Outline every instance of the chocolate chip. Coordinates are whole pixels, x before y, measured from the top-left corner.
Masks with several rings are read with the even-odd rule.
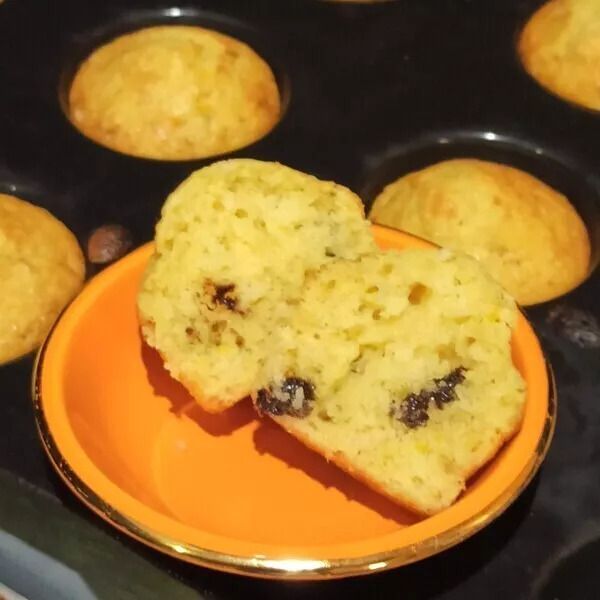
[[[218,304],[220,304],[232,311],[235,311],[237,306],[237,300],[234,293],[235,288],[235,284],[228,284],[226,285],[217,285],[215,288],[215,293],[213,296],[213,301]]]
[[[277,416],[287,415],[299,418],[306,418],[312,411],[315,397],[314,392],[314,386],[308,381],[295,377],[287,377],[279,386],[271,385],[267,388],[260,389],[257,394],[256,405],[260,412]]]
[[[210,299],[211,304],[214,306],[220,305],[233,312],[243,314],[243,311],[238,308],[238,299],[235,293],[235,284],[217,284],[208,278],[204,283],[204,292]]]
[[[428,411],[429,405],[429,398],[424,397],[420,394],[411,393],[399,403],[393,401],[390,410],[390,416],[400,421],[408,427],[413,429],[426,424],[429,419]]]
[[[445,376],[434,380],[435,389],[424,388],[418,394],[412,393],[400,401],[392,400],[389,413],[390,416],[412,429],[425,425],[429,419],[428,412],[432,401],[439,410],[443,409],[444,405],[456,399],[455,387],[464,382],[466,369],[462,366],[455,369]]]
[[[436,405],[439,409],[443,408],[443,404],[448,403],[456,398],[455,389],[456,386],[464,382],[465,378],[464,372],[467,370],[463,367],[458,367],[442,378],[438,379],[433,379],[437,389],[432,392],[432,398]]]

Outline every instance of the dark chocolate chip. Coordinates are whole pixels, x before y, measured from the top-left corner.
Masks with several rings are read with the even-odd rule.
[[[276,389],[273,384],[267,388],[263,388],[258,391],[256,402],[256,406],[260,412],[276,416],[288,415],[298,418],[306,418],[312,411],[315,398],[314,387],[310,382],[300,378],[294,377],[287,377]],[[302,395],[301,405],[297,406],[297,397],[300,391]]]
[[[432,398],[438,408],[442,409],[444,404],[449,403],[456,398],[455,387],[459,384],[464,382],[465,378],[464,373],[466,369],[463,367],[458,367],[442,378],[438,379],[433,379],[437,389],[431,392]]]
[[[412,393],[399,403],[393,401],[390,411],[390,416],[400,421],[408,427],[412,429],[426,424],[429,419],[428,411],[429,405],[429,399],[423,396]]]
[[[456,399],[456,394],[455,390],[456,386],[464,382],[466,369],[462,366],[455,369],[445,376],[438,379],[434,379],[435,389],[430,389],[424,388],[418,394],[412,393],[408,395],[400,401],[393,400],[390,407],[389,415],[393,418],[401,422],[408,427],[412,429],[426,424],[429,419],[428,412],[432,401],[438,409],[443,409],[444,405]]]
[[[238,299],[235,293],[236,285],[231,283],[225,284],[218,284],[207,278],[204,282],[204,294],[209,297],[211,305],[206,305],[209,310],[213,310],[218,304],[233,312],[244,313],[238,307]]]
[[[236,311],[237,307],[237,299],[234,294],[235,288],[235,284],[229,284],[225,285],[219,285],[215,286],[215,292],[212,299],[216,304],[220,304],[224,306],[228,309],[232,311]]]

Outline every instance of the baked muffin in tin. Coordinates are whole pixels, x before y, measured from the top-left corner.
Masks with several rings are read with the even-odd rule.
[[[154,26],[123,35],[98,48],[80,66],[74,77],[69,93],[69,115],[72,122],[81,132],[98,143],[117,151],[134,156],[164,160],[185,160],[209,157],[230,152],[253,143],[268,133],[278,121],[280,114],[280,95],[274,74],[268,64],[245,43],[215,31],[193,26]]]
[[[530,19],[522,32],[519,43],[519,52],[526,70],[543,86],[562,98],[591,109],[600,110],[600,2],[596,0],[552,0],[540,8]]]
[[[44,209],[9,195],[0,194],[0,279],[2,286],[0,297],[0,364],[15,359],[32,351],[39,345],[62,310],[81,288],[85,275],[85,260],[77,239],[65,225]]]
[[[536,304],[559,296],[574,288],[587,276],[590,262],[590,242],[586,226],[577,212],[566,197],[531,175],[507,165],[474,159],[455,159],[438,163],[404,176],[386,186],[375,200],[369,215],[373,222],[403,230],[449,248],[470,254],[485,264],[489,271],[521,305]]]

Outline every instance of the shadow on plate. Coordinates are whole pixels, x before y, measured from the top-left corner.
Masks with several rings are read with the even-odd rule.
[[[336,488],[343,493],[348,500],[360,503],[390,520],[394,521],[402,526],[408,526],[418,521],[419,517],[407,510],[403,509],[381,495],[358,483],[351,477],[317,453],[309,449],[273,422],[265,420],[254,433],[255,447],[260,454],[268,453],[278,458],[287,464],[290,468],[302,471],[309,477],[317,481],[326,488]]]
[[[294,438],[271,420],[265,418],[254,432],[253,436],[255,448],[260,455],[269,454],[287,464],[289,468],[304,472],[310,478],[317,481],[326,488],[336,488],[348,499],[364,505],[386,518],[404,526],[415,523],[419,518],[363,485],[359,484],[351,477]],[[158,352],[143,343],[142,348],[142,357],[148,374],[148,378],[156,394],[168,398],[176,415],[184,415],[192,420],[211,436],[227,436],[254,421],[259,419],[249,399],[245,399],[229,409],[219,414],[211,414],[199,407],[184,386],[169,375]]]
[[[201,408],[182,384],[172,378],[164,366],[164,362],[157,351],[142,343],[142,358],[148,374],[148,379],[157,395],[168,398],[172,406],[172,412],[178,416],[185,415],[194,421],[203,429],[212,436],[225,436],[230,435],[236,430],[246,425],[257,417],[248,400],[244,400],[233,407],[219,414],[209,413]]]

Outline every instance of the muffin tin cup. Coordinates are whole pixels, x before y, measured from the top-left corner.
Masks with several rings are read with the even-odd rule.
[[[155,10],[132,10],[106,19],[104,23],[72,37],[67,43],[62,51],[58,90],[58,99],[64,118],[89,142],[113,154],[119,154],[136,160],[163,163],[188,163],[205,164],[226,156],[232,156],[250,146],[256,145],[273,133],[284,118],[290,101],[290,80],[281,57],[282,52],[275,43],[267,41],[260,29],[249,24],[228,16],[210,11],[187,7],[183,8],[172,7]],[[151,27],[168,26],[196,26],[220,33],[245,43],[267,63],[273,72],[279,92],[280,100],[280,113],[276,122],[263,136],[243,147],[205,157],[200,157],[185,159],[152,158],[133,155],[102,145],[83,134],[71,120],[68,97],[73,79],[81,63],[103,45],[123,35]]]
[[[590,241],[590,263],[586,279],[593,275],[600,260],[600,179],[559,150],[538,142],[498,131],[484,130],[449,130],[427,134],[397,145],[391,145],[380,154],[367,158],[358,187],[358,192],[364,202],[368,213],[377,196],[386,185],[405,175],[445,160],[460,158],[472,158],[505,164],[532,175],[567,197],[582,219],[587,229]],[[584,279],[574,289],[584,284]],[[554,302],[556,298],[543,303]]]

